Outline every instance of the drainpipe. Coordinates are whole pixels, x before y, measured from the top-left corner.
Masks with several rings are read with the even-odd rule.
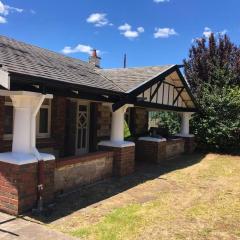
[[[42,212],[43,208],[43,193],[44,175],[44,161],[39,153],[39,152],[36,147],[36,118],[38,111],[39,111],[42,104],[45,99],[46,95],[42,95],[39,100],[36,106],[35,105],[32,112],[31,123],[31,145],[32,153],[34,154],[38,161],[38,181],[37,190],[38,194],[37,199],[37,208],[38,212]]]

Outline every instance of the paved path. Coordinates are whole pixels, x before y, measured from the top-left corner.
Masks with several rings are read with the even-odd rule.
[[[14,239],[21,240],[72,240],[76,239],[50,229],[44,226],[37,223],[26,220],[21,218],[17,218],[6,214],[0,213],[0,240],[16,240]]]

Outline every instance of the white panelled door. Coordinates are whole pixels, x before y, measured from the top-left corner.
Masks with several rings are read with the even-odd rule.
[[[79,155],[83,154],[88,153],[89,149],[89,103],[87,102],[79,101],[77,107],[77,124],[76,143],[76,154]]]

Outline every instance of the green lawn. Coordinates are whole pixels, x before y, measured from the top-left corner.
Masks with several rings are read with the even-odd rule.
[[[240,239],[240,157],[209,154],[198,161],[194,164],[172,171],[168,171],[156,178],[141,183],[130,189],[103,201],[102,204],[91,206],[73,213],[63,219],[58,220],[51,223],[50,227],[64,232],[70,235],[78,237],[81,239],[108,240],[153,239],[162,239],[166,240],[177,239]],[[194,163],[194,159],[200,156],[193,155],[191,159]]]

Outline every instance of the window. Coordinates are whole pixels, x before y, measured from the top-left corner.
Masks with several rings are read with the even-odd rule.
[[[4,119],[4,138],[6,139],[10,139],[12,138],[13,126],[13,108],[11,99],[8,97],[5,98]]]
[[[41,138],[50,137],[51,119],[51,102],[49,99],[45,99],[37,115],[36,124],[36,134],[38,138]]]
[[[37,138],[43,138],[50,137],[51,119],[51,102],[49,99],[45,99],[37,115],[36,122],[36,134]],[[7,96],[5,99],[5,108],[4,127],[4,139],[12,139],[13,127],[13,108],[11,99]]]

